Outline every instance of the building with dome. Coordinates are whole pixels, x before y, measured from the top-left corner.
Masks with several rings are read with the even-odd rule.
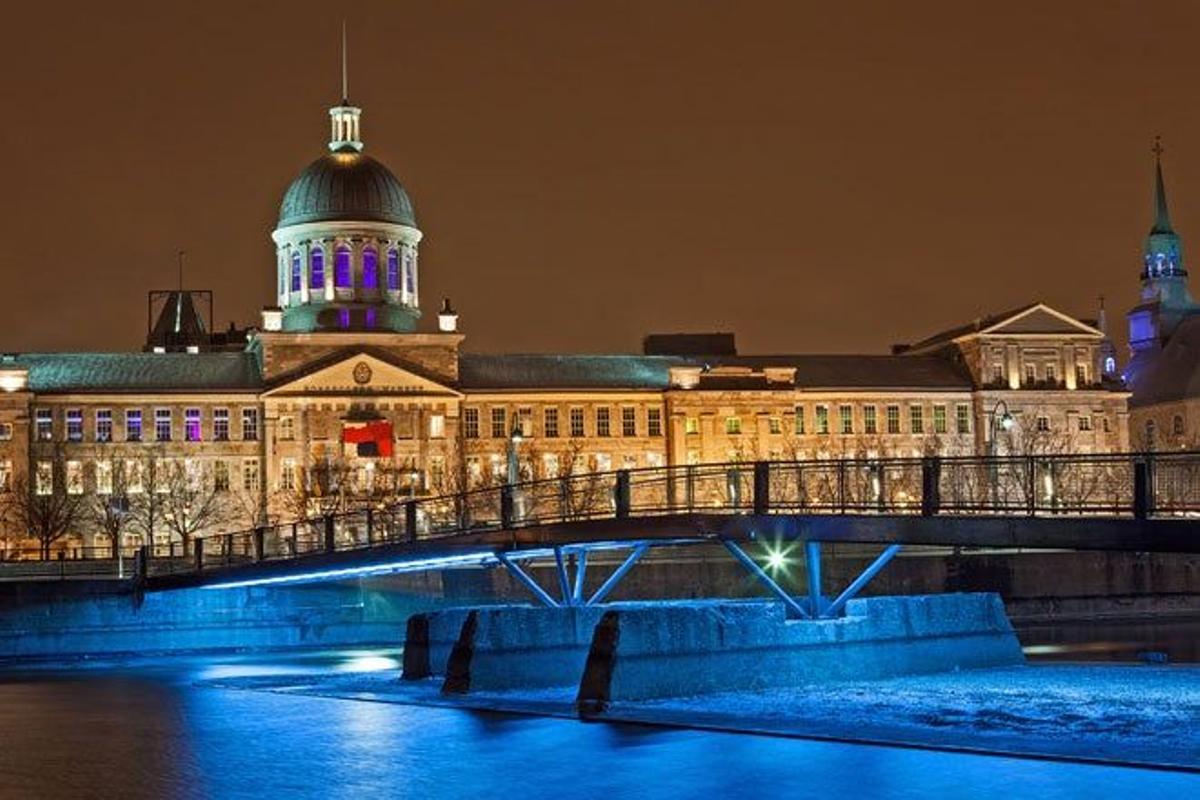
[[[0,550],[11,559],[30,551],[87,554],[150,541],[183,552],[195,536],[368,505],[382,509],[399,500],[508,480],[507,452],[514,447],[519,477],[562,477],[585,472],[736,460],[906,457],[945,454],[1120,451],[1127,448],[1127,394],[1105,361],[1111,347],[1101,326],[1035,302],[874,355],[741,355],[732,334],[648,335],[642,353],[481,355],[469,352],[449,301],[428,319],[422,316],[418,256],[423,239],[411,198],[393,172],[364,152],[360,109],[345,99],[331,109],[329,147],[287,187],[273,233],[276,294],[253,329],[215,333],[202,317],[195,292],[167,292],[142,353],[10,353],[0,357],[0,481],[8,507]]]

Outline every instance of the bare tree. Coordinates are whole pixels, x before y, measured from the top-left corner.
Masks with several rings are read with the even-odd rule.
[[[131,527],[132,522],[130,497],[128,493],[124,465],[120,462],[110,462],[111,485],[106,487],[100,486],[97,472],[97,484],[95,490],[88,494],[84,510],[84,515],[94,531],[109,538],[113,558],[117,558],[123,534]]]
[[[6,514],[17,528],[38,542],[40,558],[49,559],[52,545],[76,530],[84,517],[86,497],[82,492],[82,476],[69,476],[61,447],[56,447],[52,459],[38,461],[35,465],[36,472],[33,483],[23,477],[15,481],[11,492],[6,493]],[[80,481],[77,492],[74,485],[68,486],[68,479]]]
[[[209,470],[204,470],[200,461],[181,462],[177,460],[161,466],[166,487],[162,509],[165,529],[181,542],[183,554],[190,552],[191,539],[220,525],[231,517],[223,492],[216,489]]]

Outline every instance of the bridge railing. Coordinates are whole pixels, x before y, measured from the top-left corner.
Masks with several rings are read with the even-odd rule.
[[[955,515],[1045,516],[1066,514],[1117,517],[1158,517],[1200,515],[1200,452],[1174,453],[804,460],[721,463],[589,473],[476,489],[470,491],[225,533],[197,540],[189,565],[197,570],[451,536],[473,532],[600,519],[693,513]]]

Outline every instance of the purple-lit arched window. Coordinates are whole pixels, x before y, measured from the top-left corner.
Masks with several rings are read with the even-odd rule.
[[[374,247],[366,247],[362,253],[362,287],[368,289],[378,289],[377,261],[377,252]]]
[[[375,328],[377,323],[377,309],[373,307],[368,307],[365,312],[365,327],[370,328]]]
[[[390,248],[387,252],[387,289],[390,291],[398,291],[400,287],[399,270],[399,255],[396,248]]]
[[[302,266],[301,257],[298,252],[293,252],[291,260],[291,271],[290,288],[292,292],[297,293],[301,291],[302,285]]]
[[[415,258],[413,253],[410,251],[405,253],[405,260],[404,264],[405,270],[405,288],[407,293],[410,297],[416,294],[416,275]]]
[[[342,328],[349,328],[350,324],[350,311],[347,309],[341,309],[338,314],[339,322],[339,326]]]
[[[310,256],[310,279],[309,283],[310,289],[317,290],[323,290],[325,281],[324,276],[324,254],[322,249],[318,247],[312,250]]]
[[[353,286],[352,277],[352,254],[350,248],[345,245],[339,245],[336,250],[334,267],[335,271],[335,286],[339,288],[350,288]]]

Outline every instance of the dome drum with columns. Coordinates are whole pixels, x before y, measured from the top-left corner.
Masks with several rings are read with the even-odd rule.
[[[272,236],[277,248],[277,295],[281,330],[301,332],[367,331],[412,332],[420,319],[418,284],[418,246],[423,235],[416,225],[412,203],[400,182],[384,165],[363,153],[359,130],[361,110],[345,101],[330,109],[331,125],[330,152],[313,162],[289,186],[282,201],[278,224]]]

